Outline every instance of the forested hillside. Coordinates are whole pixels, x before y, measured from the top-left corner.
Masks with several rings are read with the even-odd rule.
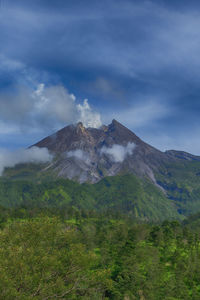
[[[110,211],[117,213],[122,213],[127,214],[134,220],[138,220],[138,222],[159,222],[168,219],[181,219],[184,217],[177,212],[175,203],[171,200],[166,198],[164,193],[160,189],[155,186],[148,180],[142,180],[133,175],[126,175],[122,176],[108,177],[95,184],[82,184],[66,179],[49,180],[39,179],[38,181],[28,180],[16,180],[0,179],[0,205],[4,207],[20,207],[57,208],[70,209],[75,206],[77,209],[92,210],[103,212]]]

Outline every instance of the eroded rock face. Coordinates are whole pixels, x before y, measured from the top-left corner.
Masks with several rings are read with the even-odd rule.
[[[118,174],[123,174],[130,173],[149,178],[152,182],[156,183],[154,175],[164,163],[177,160],[177,151],[176,155],[172,152],[162,152],[145,143],[131,131],[114,119],[111,124],[107,126],[103,125],[100,129],[92,128],[85,128],[81,122],[76,125],[70,125],[60,130],[56,133],[42,140],[33,146],[45,147],[55,155],[55,160],[48,166],[57,172],[58,176],[77,180],[82,183],[85,182],[90,182],[94,183],[106,176],[114,176]]]

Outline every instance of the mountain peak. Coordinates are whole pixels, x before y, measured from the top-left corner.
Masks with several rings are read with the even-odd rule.
[[[157,162],[162,160],[170,156],[162,153],[144,142],[130,130],[113,118],[111,125],[103,126],[99,129],[95,128],[85,128],[82,122],[80,122],[75,125],[70,125],[60,130],[51,136],[47,137],[34,145],[38,147],[45,147],[58,158],[50,166],[57,172],[58,176],[66,177],[70,179],[77,179],[81,182],[96,182],[106,176],[112,176],[123,173],[137,174],[142,176],[146,176],[155,181],[153,173],[153,168],[160,164]]]
[[[121,126],[119,127],[123,126],[124,127],[122,124],[115,119],[114,118],[109,126],[111,126],[111,125],[116,127]]]
[[[119,122],[115,119],[113,119],[112,122],[112,124],[119,124]]]

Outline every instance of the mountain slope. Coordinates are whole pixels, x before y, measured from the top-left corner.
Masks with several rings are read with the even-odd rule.
[[[80,122],[76,125],[71,125],[64,128],[52,135],[35,144],[34,146],[41,147],[45,147],[54,154],[56,158],[49,168],[54,171],[60,176],[66,178],[78,180],[80,182],[97,182],[101,179],[107,176],[114,176],[120,174],[133,174],[149,178],[156,184],[154,173],[165,163],[178,160],[176,156],[168,153],[164,153],[145,143],[131,131],[115,120],[113,120],[111,124],[107,126],[103,126],[99,129],[91,128],[85,128]]]

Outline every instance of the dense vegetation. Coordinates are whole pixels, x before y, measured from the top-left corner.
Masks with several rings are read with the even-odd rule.
[[[9,168],[5,170],[4,175],[0,180],[0,205],[10,207],[16,207],[20,205],[39,205],[44,207],[55,206],[74,206],[84,209],[105,210],[109,209],[126,213],[131,214],[133,218],[145,222],[153,221],[154,222],[162,221],[166,219],[174,219],[181,220],[185,217],[200,211],[200,161],[191,161],[182,159],[181,161],[171,164],[163,164],[155,175],[158,183],[163,188],[164,192],[145,178],[141,179],[133,175],[129,175],[110,177],[106,178],[94,185],[88,184],[81,185],[69,180],[58,179],[55,174],[47,170],[43,171],[46,167],[45,165],[30,164],[18,165],[14,168]]]
[[[0,181],[0,205],[4,207],[42,207],[40,208],[60,207],[69,208],[74,207],[87,210],[104,211],[110,210],[130,215],[133,219],[137,219],[141,222],[147,222],[151,221],[156,222],[162,221],[166,219],[181,219],[182,215],[178,214],[173,200],[167,199],[162,191],[147,180],[142,180],[133,175],[125,175],[106,178],[96,184],[81,184],[68,180],[62,179],[52,180],[41,178],[33,180],[12,179],[2,178]]]
[[[168,198],[172,200],[176,205],[177,209],[180,214],[187,215],[193,214],[200,210],[200,161],[190,161],[184,160],[181,162],[175,163],[164,166],[157,175],[157,179],[160,185],[166,190]]]
[[[200,213],[184,218],[192,212],[200,210],[198,165],[185,161],[182,166],[167,166],[157,175],[157,179],[167,192],[167,195],[147,180],[142,180],[133,175],[127,175],[106,178],[94,185],[88,184],[81,185],[73,181],[53,178],[52,174],[37,172],[37,166],[32,166],[29,170],[21,168],[19,177],[16,169],[7,170],[7,175],[0,179],[0,299],[8,300],[13,299],[25,300],[38,299],[81,299],[164,300],[200,299]],[[182,172],[186,167],[188,172]]]
[[[166,221],[160,225],[136,224],[128,217],[116,215],[91,212],[86,215],[84,211],[71,210],[71,212],[57,209],[52,210],[46,209],[9,209],[1,208],[0,213],[0,299],[12,299],[93,299],[134,299],[147,300],[164,299],[169,300],[182,299],[191,300],[200,299],[200,235],[194,224],[199,218],[199,214],[181,224],[176,221]]]

